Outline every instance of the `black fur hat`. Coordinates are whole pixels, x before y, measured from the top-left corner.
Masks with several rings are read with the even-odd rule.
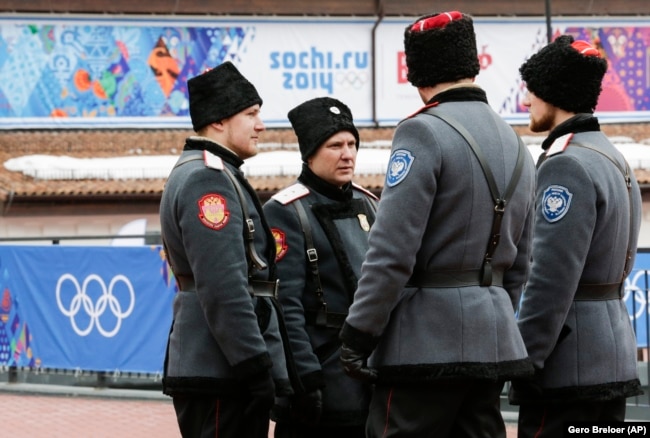
[[[359,146],[359,133],[353,122],[353,116],[348,106],[336,99],[328,97],[321,97],[306,101],[289,111],[288,117],[298,139],[302,160],[306,162],[309,157],[330,137],[340,131],[349,131],[355,136],[357,150]]]
[[[262,105],[262,100],[253,84],[246,79],[231,62],[227,61],[215,68],[188,80],[189,110],[193,128],[196,131],[211,123],[225,119],[247,108],[256,104]]]
[[[440,83],[454,81],[477,76],[480,70],[476,44],[476,38],[471,17],[457,11],[438,13],[422,17],[405,29],[404,41],[407,69],[407,78],[412,85],[418,87],[434,86]]]
[[[574,113],[594,113],[602,87],[602,80],[607,70],[607,61],[601,57],[600,52],[585,41],[575,41],[571,35],[562,35],[529,58],[519,69],[522,79],[526,83],[527,89],[546,102],[566,111]]]

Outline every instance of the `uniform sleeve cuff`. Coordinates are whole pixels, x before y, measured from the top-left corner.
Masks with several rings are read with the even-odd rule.
[[[371,353],[375,348],[379,341],[379,338],[363,332],[357,329],[345,322],[340,332],[339,337],[343,343],[355,350],[364,353]]]
[[[307,393],[314,391],[314,390],[323,388],[325,385],[325,383],[322,371],[315,371],[301,376],[299,376],[305,391]]]
[[[233,366],[233,370],[236,376],[241,379],[244,379],[250,376],[258,374],[265,370],[272,368],[272,361],[268,352],[265,352],[245,360]]]

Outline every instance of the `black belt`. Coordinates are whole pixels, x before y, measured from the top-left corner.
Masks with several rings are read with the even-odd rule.
[[[475,270],[456,270],[434,271],[415,271],[405,286],[409,287],[430,288],[444,288],[461,287],[481,285],[481,269]],[[499,271],[492,271],[492,286],[503,287],[503,272]]]
[[[256,297],[263,297],[278,298],[279,280],[273,281],[268,281],[249,279],[249,292]],[[176,280],[180,291],[195,291],[196,289],[195,281],[193,276],[181,275],[176,275]]]
[[[574,301],[588,301],[611,300],[618,300],[622,298],[622,283],[612,283],[610,284],[579,284],[574,297]]]
[[[305,320],[308,325],[324,326],[324,327],[340,329],[345,321],[348,313],[341,313],[327,312],[323,310],[305,310]]]
[[[274,281],[256,280],[249,279],[249,292],[256,297],[266,297],[273,298],[277,299],[278,295],[279,285],[279,279]]]
[[[191,291],[196,290],[196,288],[193,276],[181,275],[175,275],[176,280],[179,290],[184,291]]]

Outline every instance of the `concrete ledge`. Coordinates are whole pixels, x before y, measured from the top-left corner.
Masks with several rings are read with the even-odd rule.
[[[150,390],[132,389],[99,388],[91,387],[44,384],[20,383],[0,383],[0,393],[18,393],[36,395],[51,395],[79,397],[113,398],[143,400],[150,400],[167,401],[171,402],[171,398],[163,394],[159,391]]]

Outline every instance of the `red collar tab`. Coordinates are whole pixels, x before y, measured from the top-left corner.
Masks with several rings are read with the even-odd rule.
[[[575,133],[568,133],[557,138],[546,151],[546,156],[549,157],[556,154],[564,152],[570,143]]]
[[[422,107],[418,110],[412,114],[407,117],[407,118],[411,118],[424,111],[428,109],[428,108],[435,107],[439,105],[439,102],[433,102]]]

